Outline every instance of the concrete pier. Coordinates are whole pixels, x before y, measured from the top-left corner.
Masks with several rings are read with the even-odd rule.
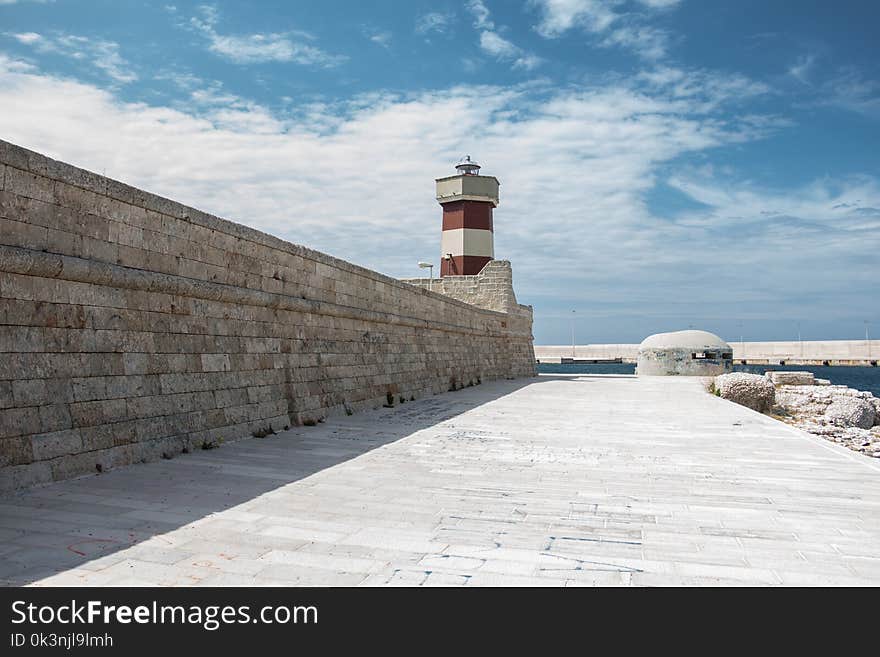
[[[698,380],[583,375],[494,382],[270,436],[59,483],[0,498],[0,579],[7,584],[66,585],[542,585],[880,585],[880,463],[708,394]]]
[[[880,355],[880,340],[853,340],[766,342],[744,342],[727,340],[733,349],[734,363],[766,365],[833,365],[877,366]],[[639,344],[588,344],[584,345],[534,345],[537,362],[554,364],[565,363],[636,363]]]

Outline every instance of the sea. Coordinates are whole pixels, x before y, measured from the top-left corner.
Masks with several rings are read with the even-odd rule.
[[[767,370],[782,371],[810,371],[818,378],[830,380],[832,384],[843,385],[859,390],[870,392],[880,398],[880,367],[833,366],[769,365],[742,365],[736,364],[733,371],[753,373],[763,375]],[[634,374],[636,364],[618,363],[588,364],[542,364],[538,365],[538,373],[587,374]]]

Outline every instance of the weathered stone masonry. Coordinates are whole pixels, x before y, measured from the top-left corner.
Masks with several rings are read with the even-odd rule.
[[[512,270],[510,261],[493,260],[486,264],[480,273],[475,275],[449,276],[441,278],[421,278],[401,279],[409,283],[479,307],[519,315],[524,315],[531,319],[531,307],[517,304],[512,282]]]
[[[0,489],[8,490],[157,458],[293,424],[314,422],[331,413],[349,412],[495,378],[534,375],[530,308],[517,305],[511,293],[507,302],[494,301],[482,308],[405,283],[0,141]],[[467,300],[481,304],[481,293]]]

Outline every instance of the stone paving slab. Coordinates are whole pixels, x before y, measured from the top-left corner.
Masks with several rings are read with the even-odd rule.
[[[880,463],[705,393],[698,380],[591,375],[549,376],[492,383],[257,439],[30,490],[0,499],[0,581],[6,584],[113,586],[136,585],[529,586],[736,585],[880,585]]]

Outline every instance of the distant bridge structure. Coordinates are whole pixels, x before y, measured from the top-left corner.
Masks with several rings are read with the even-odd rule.
[[[733,359],[736,364],[780,365],[878,366],[880,358],[880,340],[833,340],[827,341],[750,342],[728,341],[733,348]],[[552,364],[636,363],[638,344],[618,344],[552,345],[534,345],[536,362]]]

